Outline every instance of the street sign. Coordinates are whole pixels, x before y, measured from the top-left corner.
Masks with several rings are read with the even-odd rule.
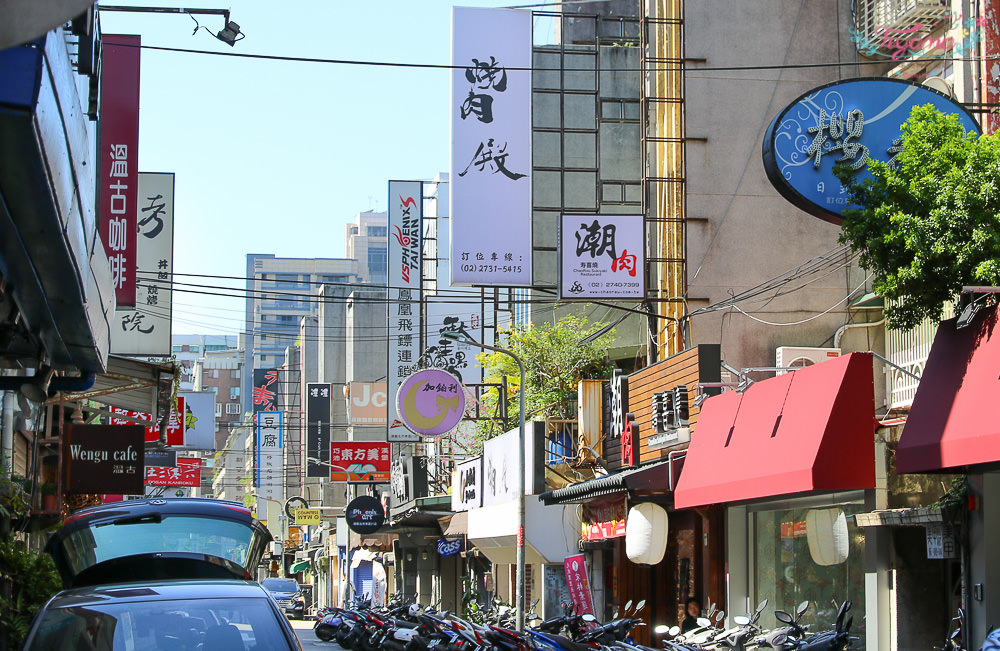
[[[319,508],[298,508],[293,510],[293,519],[296,525],[317,525],[321,524],[321,513]]]

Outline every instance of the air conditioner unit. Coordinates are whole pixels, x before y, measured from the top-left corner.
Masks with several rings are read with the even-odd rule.
[[[808,366],[841,356],[840,348],[820,348],[783,346],[776,348],[775,360],[775,366],[781,368],[799,368]],[[786,371],[778,371],[777,374],[781,374]]]

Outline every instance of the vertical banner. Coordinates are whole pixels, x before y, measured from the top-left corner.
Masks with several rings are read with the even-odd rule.
[[[102,117],[100,124],[98,156],[99,182],[99,228],[111,268],[118,308],[136,305],[136,268],[139,102],[139,78],[140,36],[104,35],[102,41],[101,105]]]
[[[584,555],[580,554],[564,558],[564,565],[567,585],[572,603],[582,609],[582,614],[595,614]]]
[[[279,388],[278,383],[278,373],[277,369],[253,369],[252,400],[254,414],[260,411],[275,411],[279,408],[277,397]]]
[[[642,215],[562,215],[560,227],[560,249],[559,296],[564,299],[580,298],[643,299],[645,295],[645,244],[644,221]]]
[[[420,354],[421,306],[423,186],[419,181],[389,181],[388,241],[388,299],[387,303],[388,343],[387,392],[390,398],[388,402],[388,441],[416,441],[420,438],[406,430],[399,418],[394,398],[400,386],[414,370]]]
[[[261,411],[256,414],[256,432],[257,436],[256,447],[257,456],[256,471],[257,497],[283,501],[283,491],[284,479],[282,451],[282,436],[283,412],[277,411]]]
[[[532,11],[457,7],[452,9],[453,67],[450,111],[452,128],[450,245],[451,281],[453,285],[529,286],[531,282],[532,235],[531,230],[531,101]]]
[[[330,462],[331,426],[331,385],[327,383],[307,383],[306,412],[306,433],[307,477],[328,477],[330,473]]]
[[[135,251],[137,272],[135,309],[116,309],[111,331],[111,351],[120,355],[144,355],[167,356],[171,354],[172,276],[173,249],[174,173],[139,173],[138,178],[138,231]]]
[[[483,370],[475,358],[483,349],[444,336],[444,332],[454,332],[471,341],[483,343],[483,302],[478,300],[474,302],[451,297],[447,298],[428,297],[426,304],[426,318],[427,344],[425,353],[429,367],[442,369],[457,377],[464,384],[482,384]]]
[[[983,59],[981,64],[985,70],[983,87],[985,92],[984,100],[987,106],[996,106],[1000,101],[1000,0],[985,0],[984,17],[980,23],[983,42]],[[988,112],[981,118],[985,133],[993,134],[1000,130],[1000,115],[995,110]]]

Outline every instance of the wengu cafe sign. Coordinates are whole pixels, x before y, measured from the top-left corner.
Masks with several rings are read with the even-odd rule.
[[[144,494],[145,466],[144,448],[145,428],[139,425],[69,425],[63,443],[64,492],[68,494]]]

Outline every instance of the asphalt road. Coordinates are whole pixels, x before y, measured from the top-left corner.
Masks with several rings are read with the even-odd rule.
[[[308,619],[304,620],[291,620],[290,622],[304,650],[317,649],[323,649],[327,651],[343,651],[342,647],[334,642],[321,642],[315,635],[313,631],[313,626],[314,620]]]

